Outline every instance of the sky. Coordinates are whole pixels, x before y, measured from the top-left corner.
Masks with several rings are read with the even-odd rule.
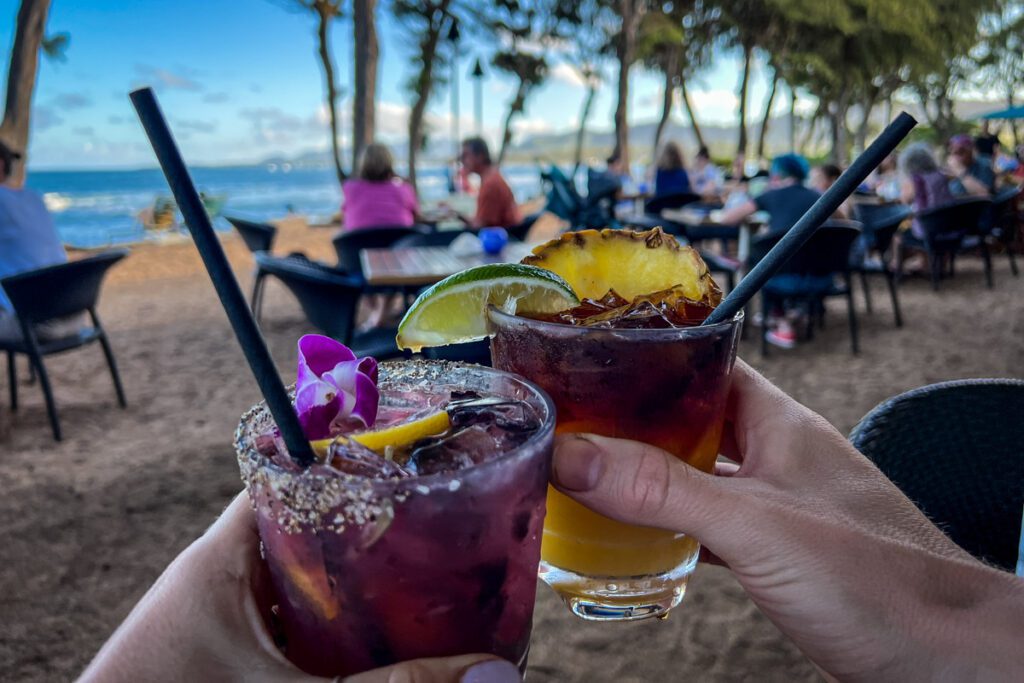
[[[47,27],[49,33],[68,32],[71,38],[64,62],[41,58],[35,100],[29,154],[33,169],[139,168],[155,166],[155,160],[126,94],[141,85],[153,85],[188,162],[197,165],[251,164],[273,156],[291,157],[327,148],[329,142],[322,74],[316,54],[315,19],[311,14],[287,10],[286,0],[53,0]],[[411,98],[403,89],[410,76],[413,38],[384,11],[378,13],[380,52],[376,136],[385,142],[403,141]],[[459,58],[460,134],[476,133],[470,72],[477,58],[483,62],[483,135],[495,143],[515,84],[487,68],[494,44],[478,37],[464,36]],[[585,90],[572,68],[552,56],[551,78],[529,98],[525,115],[514,125],[515,136],[575,130]],[[740,67],[737,56],[725,53],[715,59],[713,67],[689,86],[700,123],[734,123]],[[351,23],[337,20],[331,35],[340,88],[343,138],[351,124],[352,58]],[[661,78],[635,67],[631,77],[630,121],[637,124],[658,119],[661,105]],[[594,130],[610,129],[614,107],[614,65],[608,64],[608,76],[592,110],[589,127]],[[0,46],[4,80],[18,6],[17,0],[0,0]],[[452,123],[450,92],[446,89],[433,97],[427,120],[438,136],[447,135]],[[753,75],[748,106],[756,117],[763,111],[766,88],[765,70],[758,65]],[[775,100],[778,112],[788,106],[788,96]]]

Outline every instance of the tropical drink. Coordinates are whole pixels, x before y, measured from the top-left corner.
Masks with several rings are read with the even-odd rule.
[[[326,419],[316,414],[303,422],[321,460],[303,468],[289,458],[263,403],[244,415],[235,440],[242,473],[256,510],[258,526],[275,596],[272,627],[287,657],[308,673],[324,676],[345,676],[408,659],[489,652],[525,667],[530,635],[555,413],[547,396],[531,384],[502,372],[441,362],[381,364],[377,385],[378,410],[369,430],[358,413],[339,411],[318,434],[307,428]],[[344,369],[321,373],[325,381],[341,385],[356,372]],[[353,405],[355,396],[348,396],[339,403]]]

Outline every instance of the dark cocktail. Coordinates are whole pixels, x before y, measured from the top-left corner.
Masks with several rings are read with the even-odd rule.
[[[271,417],[261,403],[244,416],[235,439],[241,470],[257,512],[258,525],[277,600],[275,619],[287,657],[309,673],[329,676],[346,675],[404,660],[487,651],[516,663],[525,663],[531,627],[554,419],[551,401],[533,385],[502,372],[431,361],[380,366],[379,410],[370,439],[339,437],[320,441],[323,461],[303,470],[290,461],[276,437]],[[345,428],[345,420],[335,420],[332,431]],[[385,446],[372,435],[384,435]]]
[[[511,315],[493,306],[487,310],[494,366],[535,381],[551,395],[558,409],[558,433],[592,433],[647,442],[706,472],[712,471],[719,449],[730,376],[742,318],[709,327],[697,327],[717,304],[718,291],[697,262],[700,289],[672,284],[689,282],[686,267],[697,257],[657,233],[592,232],[570,235],[547,249],[557,257],[541,264],[564,276],[580,295],[582,304],[555,314]],[[575,614],[590,619],[636,619],[663,613],[680,602],[699,553],[699,541],[683,534],[620,523],[589,510],[552,488],[549,492],[542,551],[541,578],[557,590]],[[660,259],[679,263],[659,285],[659,276],[643,271]]]

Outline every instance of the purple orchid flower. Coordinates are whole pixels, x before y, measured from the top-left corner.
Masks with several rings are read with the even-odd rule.
[[[330,425],[339,418],[360,422],[364,428],[372,427],[376,419],[379,399],[377,361],[371,357],[358,358],[348,347],[333,339],[320,335],[304,335],[298,342],[298,362],[295,401],[295,407],[306,437],[311,440],[330,437]]]

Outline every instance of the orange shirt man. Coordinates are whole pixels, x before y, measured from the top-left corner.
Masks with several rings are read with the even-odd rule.
[[[489,148],[482,138],[470,138],[463,142],[460,160],[467,172],[478,174],[481,180],[478,195],[476,212],[472,219],[463,219],[474,228],[478,228],[494,226],[507,227],[518,225],[522,219],[512,191],[497,167],[492,163]]]

